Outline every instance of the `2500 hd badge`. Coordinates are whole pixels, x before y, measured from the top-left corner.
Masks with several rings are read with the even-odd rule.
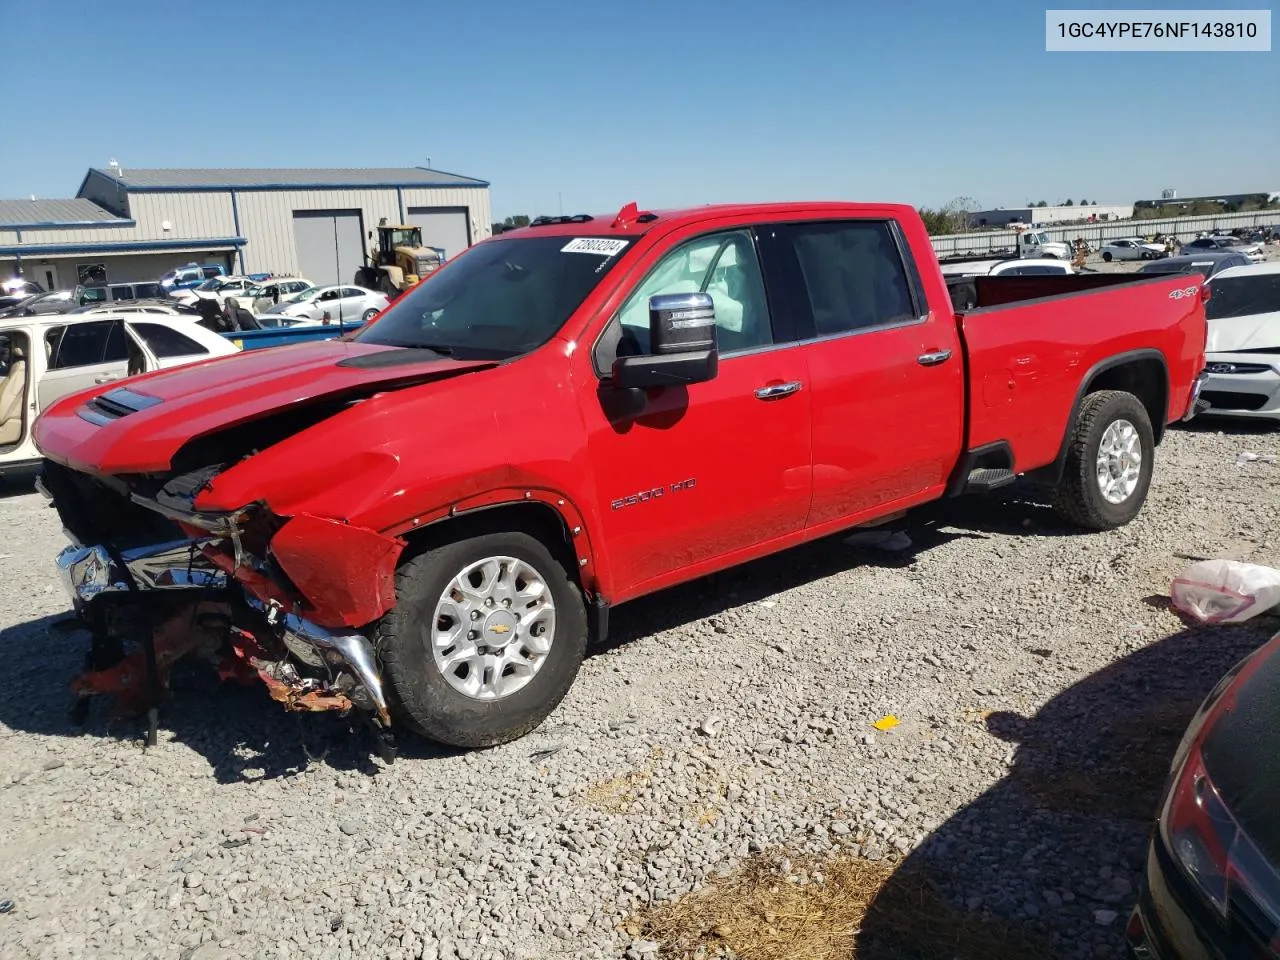
[[[626,507],[649,502],[661,498],[667,493],[674,494],[686,490],[692,490],[696,485],[696,477],[681,481],[675,482],[666,487],[657,487],[611,501],[611,510],[618,510]]]

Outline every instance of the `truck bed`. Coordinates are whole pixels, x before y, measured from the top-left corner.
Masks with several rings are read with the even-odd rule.
[[[1132,273],[1115,274],[1087,273],[1080,274],[947,277],[946,281],[953,307],[956,311],[969,311],[1000,306],[1012,303],[1090,291],[1152,280],[1152,275]]]
[[[1008,444],[1015,472],[1023,473],[1053,465],[1059,459],[1085,387],[1111,375],[1117,382],[1103,385],[1136,393],[1147,408],[1157,440],[1166,424],[1179,418],[1187,407],[1190,385],[1202,366],[1205,335],[1199,276],[1088,274],[1056,276],[968,277],[978,307],[956,312],[956,321],[966,350],[969,401],[968,450]]]

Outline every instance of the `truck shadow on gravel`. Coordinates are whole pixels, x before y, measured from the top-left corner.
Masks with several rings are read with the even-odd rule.
[[[1237,626],[1192,626],[1132,654],[1072,685],[1031,717],[995,712],[984,719],[989,733],[1015,746],[1013,769],[991,789],[942,824],[900,864],[869,905],[853,951],[858,960],[929,960],[941,956],[973,960],[1012,957],[1085,958],[1123,956],[1122,932],[1144,868],[1147,841],[1172,756],[1193,713],[1224,672],[1267,639],[1278,625],[1273,617]],[[987,931],[998,930],[1007,949],[994,950],[988,941],[979,950],[956,932],[974,921]],[[927,915],[919,909],[921,888],[932,890],[948,909]]]
[[[377,773],[371,736],[354,717],[344,719],[333,714],[289,714],[268,697],[263,686],[219,683],[211,668],[179,665],[172,675],[172,692],[161,708],[157,752],[163,754],[174,742],[183,744],[205,757],[217,782],[232,783],[297,775],[318,762],[334,769]],[[36,619],[0,632],[0,649],[5,655],[8,689],[0,701],[0,722],[11,729],[38,735],[94,739],[136,744],[141,752],[146,729],[144,720],[114,717],[111,697],[95,698],[84,726],[72,722],[69,709],[73,701],[68,684],[82,670],[89,640],[84,630],[69,627],[69,614]],[[418,738],[401,738],[400,758],[426,759],[454,754]]]

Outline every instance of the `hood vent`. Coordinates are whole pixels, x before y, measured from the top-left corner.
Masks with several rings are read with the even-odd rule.
[[[140,394],[126,388],[119,388],[88,401],[78,412],[79,416],[99,426],[151,407],[161,402],[158,398]]]

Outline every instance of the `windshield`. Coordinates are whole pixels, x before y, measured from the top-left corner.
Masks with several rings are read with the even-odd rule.
[[[1049,238],[1047,233],[1030,233],[1028,236],[1028,242],[1034,245],[1039,245],[1049,243]]]
[[[1217,279],[1211,284],[1212,295],[1206,307],[1206,317],[1211,320],[1251,316],[1272,313],[1280,313],[1280,273],[1249,276],[1226,277]]]
[[[392,247],[416,247],[421,245],[420,238],[418,230],[393,230],[391,233],[391,243]]]
[[[376,322],[353,338],[360,342],[403,347],[440,348],[444,352],[475,359],[502,359],[527,353],[550,339],[620,258],[632,240],[611,238],[570,238],[563,236],[536,237],[491,241],[470,248],[449,265],[425,279],[395,303]]]

